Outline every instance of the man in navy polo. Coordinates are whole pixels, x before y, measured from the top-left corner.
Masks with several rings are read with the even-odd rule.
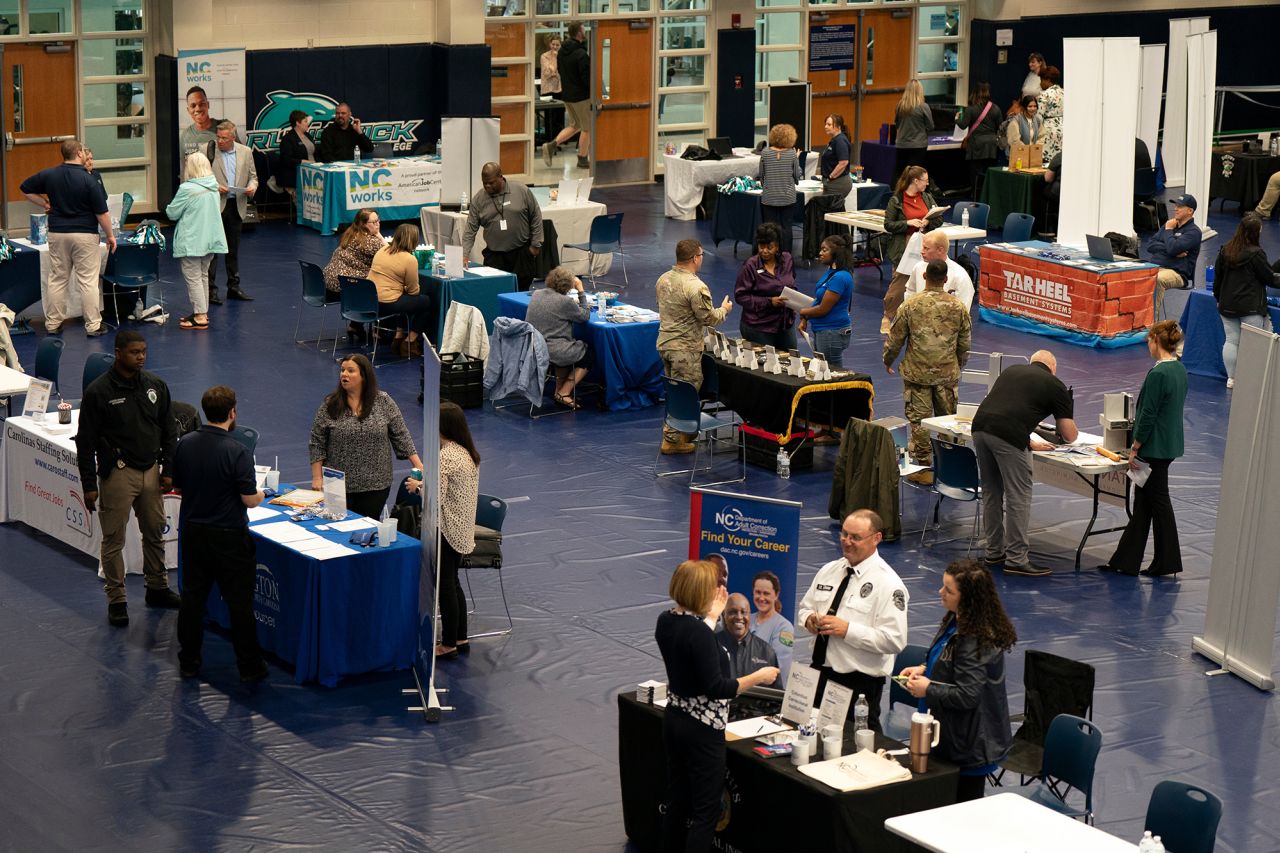
[[[50,270],[48,280],[48,299],[44,304],[46,332],[57,335],[68,312],[68,290],[73,277],[80,289],[86,334],[93,338],[106,334],[99,307],[100,293],[99,225],[105,234],[109,250],[114,253],[116,246],[104,186],[85,169],[84,147],[77,139],[67,139],[61,143],[62,165],[40,171],[23,181],[20,189],[32,203],[48,214]]]
[[[1161,316],[1164,292],[1168,289],[1193,288],[1198,258],[1203,238],[1201,230],[1194,220],[1198,202],[1193,195],[1185,193],[1170,200],[1174,214],[1148,242],[1147,249],[1151,262],[1161,267],[1157,274],[1156,316]]]
[[[260,505],[265,494],[256,487],[254,466],[249,450],[230,435],[236,423],[236,396],[231,388],[219,385],[207,390],[200,401],[208,424],[182,438],[174,455],[174,486],[183,495],[178,527],[183,569],[183,593],[178,626],[180,674],[185,678],[196,677],[200,672],[204,614],[208,597],[215,582],[230,612],[231,631],[241,682],[261,682],[269,673],[257,642],[253,600],[256,571],[255,547],[248,529],[247,509]]]

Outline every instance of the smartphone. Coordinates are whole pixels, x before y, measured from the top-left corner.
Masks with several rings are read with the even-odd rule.
[[[890,678],[900,686],[905,687],[905,686],[909,679],[909,676],[895,675]]]

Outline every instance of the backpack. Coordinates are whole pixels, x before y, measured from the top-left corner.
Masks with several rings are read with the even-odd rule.
[[[956,263],[961,266],[974,284],[976,291],[978,280],[978,271],[969,254],[966,251],[955,258]]]
[[[1124,257],[1134,259],[1139,258],[1137,241],[1133,238],[1116,232],[1108,232],[1104,237],[1111,242],[1113,254],[1117,257]]]
[[[693,161],[719,161],[721,158],[718,153],[702,146],[694,145],[689,145],[681,156],[681,159]]]
[[[999,126],[997,133],[996,141],[998,150],[1006,152],[1009,150],[1008,129],[1013,117],[1009,116],[1004,119]]]

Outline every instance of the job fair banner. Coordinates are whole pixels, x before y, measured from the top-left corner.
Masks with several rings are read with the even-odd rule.
[[[782,614],[794,624],[797,599],[798,543],[801,504],[797,502],[695,488],[691,492],[689,559],[721,558],[728,569],[728,591],[744,595],[752,601],[752,578],[761,571],[770,571],[779,577]]]
[[[180,50],[178,56],[178,115],[186,118],[177,123],[179,130],[179,150],[183,161],[187,155],[203,148],[215,138],[214,123],[227,118],[237,125],[239,138],[243,141],[246,127],[246,52],[244,48]],[[203,91],[191,92],[196,87]]]

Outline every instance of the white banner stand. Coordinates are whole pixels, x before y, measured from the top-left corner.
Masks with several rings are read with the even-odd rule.
[[[1164,76],[1166,56],[1166,46],[1161,44],[1143,45],[1141,49],[1141,70],[1140,107],[1137,137],[1145,143],[1153,165],[1156,163],[1159,140],[1160,117],[1164,87]]]
[[[1138,129],[1139,96],[1138,85],[1141,63],[1140,41],[1136,38],[1063,39],[1063,64],[1071,69],[1071,95],[1064,100],[1063,153],[1062,171],[1066,178],[1062,184],[1057,242],[1067,245],[1084,246],[1086,234],[1102,235],[1111,232],[1133,235],[1134,140]],[[1116,85],[1115,81],[1133,81],[1133,85]]]
[[[1207,674],[1232,673],[1263,690],[1275,690],[1272,668],[1277,606],[1280,601],[1280,572],[1275,571],[1274,555],[1280,552],[1280,525],[1275,524],[1267,501],[1280,474],[1280,444],[1275,440],[1280,432],[1280,336],[1244,325],[1242,331],[1237,372],[1231,406],[1214,543],[1204,634],[1193,638],[1193,649],[1223,667]]]
[[[481,187],[480,171],[484,164],[490,162],[500,163],[499,120],[497,116],[479,117],[443,116],[441,129],[442,161],[441,204],[446,210],[458,205],[464,192],[469,200]]]
[[[1168,43],[1168,70],[1162,155],[1166,178],[1166,186],[1174,187],[1183,186],[1186,179],[1186,149],[1185,144],[1187,120],[1186,106],[1187,78],[1185,39],[1189,34],[1206,32],[1209,28],[1209,20],[1206,16],[1201,18],[1170,19],[1170,33]]]
[[[1196,197],[1199,206],[1195,212],[1195,220],[1202,230],[1203,241],[1217,236],[1217,232],[1208,226],[1210,171],[1212,167],[1212,150],[1214,115],[1216,102],[1217,31],[1190,34],[1186,40],[1187,64],[1186,191]]]

